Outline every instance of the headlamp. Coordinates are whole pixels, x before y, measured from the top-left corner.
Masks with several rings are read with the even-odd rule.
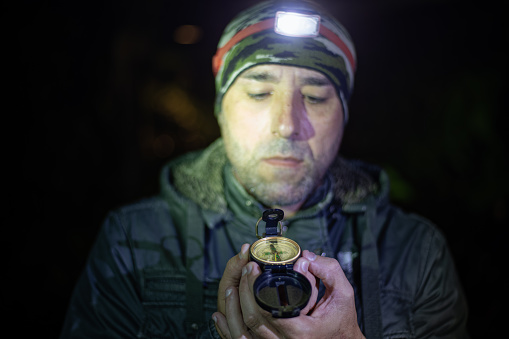
[[[296,37],[314,37],[318,36],[320,27],[320,15],[308,15],[300,13],[278,11],[277,13],[276,11],[274,30],[276,33],[287,36]]]

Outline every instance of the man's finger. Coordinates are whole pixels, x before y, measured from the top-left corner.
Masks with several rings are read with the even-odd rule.
[[[218,311],[225,314],[225,292],[228,287],[233,286],[238,286],[240,280],[242,269],[249,261],[249,255],[248,253],[250,245],[246,243],[242,245],[241,250],[238,255],[235,256],[230,259],[227,264],[219,285],[218,292],[218,299],[217,303]]]
[[[310,264],[308,269],[313,275],[322,280],[325,286],[329,290],[347,288],[352,288],[346,277],[339,263],[336,259],[326,257],[318,256],[315,254],[306,250],[302,252],[304,257],[309,260]]]
[[[245,266],[242,272],[242,276],[239,287],[240,301],[244,323],[256,337],[267,338],[278,338],[277,332],[271,325],[267,319],[272,317],[270,313],[262,309],[257,303],[254,296],[253,287],[254,282],[260,275],[262,273],[260,268],[255,262],[251,262]]]
[[[216,329],[221,338],[226,339],[231,339],[231,335],[229,330],[227,321],[225,316],[220,312],[217,312],[213,313],[212,318],[213,319],[215,323]]]
[[[306,258],[302,257],[297,260],[294,266],[294,271],[298,272],[302,274],[307,278],[311,285],[312,289],[310,297],[308,303],[305,308],[301,310],[301,314],[305,315],[311,310],[313,309],[316,303],[318,295],[319,282],[313,274],[309,270],[309,266],[310,262]]]
[[[232,338],[249,338],[250,336],[248,332],[248,329],[244,323],[243,316],[242,317],[243,312],[241,309],[239,297],[239,290],[235,287],[229,287],[226,291],[225,309],[229,332]]]

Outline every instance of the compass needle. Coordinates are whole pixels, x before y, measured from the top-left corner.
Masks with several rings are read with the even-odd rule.
[[[272,254],[274,254],[274,261],[281,261],[281,257],[280,257],[278,252],[274,245],[272,244],[270,244],[270,249],[271,247]]]

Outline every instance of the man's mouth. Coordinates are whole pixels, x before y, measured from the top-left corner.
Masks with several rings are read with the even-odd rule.
[[[268,164],[273,166],[284,167],[290,167],[290,168],[299,166],[302,164],[303,160],[297,158],[291,157],[277,156],[272,157],[264,158],[263,161]]]

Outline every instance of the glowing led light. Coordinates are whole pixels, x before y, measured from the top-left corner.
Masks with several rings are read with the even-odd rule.
[[[282,12],[280,11],[276,13],[275,28],[275,32],[282,35],[297,37],[313,37],[318,35],[320,23],[320,15],[308,15],[299,13],[287,12]]]

